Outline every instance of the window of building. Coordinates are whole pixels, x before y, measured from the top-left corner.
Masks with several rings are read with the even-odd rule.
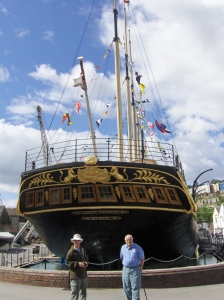
[[[26,195],[26,207],[33,207],[34,205],[34,192],[27,192]]]
[[[59,188],[52,188],[50,189],[49,190],[49,204],[51,205],[60,204],[60,197]]]
[[[136,197],[138,202],[151,202],[150,199],[150,198],[145,187],[146,186],[138,186],[134,185],[133,187],[135,194]]]
[[[35,192],[35,206],[43,206],[44,204],[44,190],[39,190]]]
[[[86,185],[84,186],[78,186],[78,202],[96,202],[96,197],[94,187],[93,185]]]
[[[122,193],[122,198],[124,202],[136,202],[136,199],[135,194],[133,190],[132,186],[126,185],[120,185],[119,188],[120,186],[121,195]]]
[[[176,191],[175,188],[164,188],[165,191],[168,197],[168,199],[171,205],[172,204],[176,204],[180,205],[182,204]]]
[[[155,197],[157,203],[168,204],[169,204],[168,198],[163,188],[161,187],[152,187],[153,193]]]
[[[61,203],[72,203],[72,192],[71,187],[65,187],[61,188]]]
[[[97,200],[100,202],[117,202],[116,196],[114,192],[113,187],[109,185],[96,185]]]

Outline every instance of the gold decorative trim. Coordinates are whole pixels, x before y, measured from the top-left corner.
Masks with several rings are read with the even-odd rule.
[[[126,168],[123,169],[123,173],[125,174],[126,178],[124,178],[124,176],[120,174],[119,175],[118,168],[119,167],[113,166],[112,165],[111,171],[109,173],[111,176],[115,178],[117,182],[121,182],[129,180],[128,179],[128,175],[126,173]]]
[[[72,192],[73,190],[73,196],[76,201],[77,197],[77,188],[73,188]]]
[[[139,170],[137,170],[135,171],[139,174],[133,173],[133,175],[137,176],[133,179],[129,181],[138,180],[144,180],[146,182],[152,183],[152,182],[156,183],[160,182],[164,182],[166,184],[170,184],[165,178],[160,176],[156,173],[152,173],[151,171],[143,169]]]
[[[150,189],[149,187],[148,192],[149,196],[154,200],[154,195],[151,187]]]
[[[32,185],[36,186],[40,186],[38,185],[45,186],[46,186],[47,182],[48,183],[56,182],[55,183],[57,182],[53,180],[53,176],[51,177],[50,178],[51,174],[52,173],[48,173],[46,174],[44,173],[36,177],[34,177],[34,179],[30,181],[29,185],[29,189]]]
[[[88,167],[88,166],[84,169],[78,169],[77,173],[78,175],[78,180],[82,183],[94,183],[99,182],[104,183],[108,183],[110,179],[110,175],[107,169],[105,168],[103,168],[103,169],[96,166]]]
[[[120,198],[121,198],[121,194],[119,186],[116,186],[115,189],[116,195]]]
[[[188,211],[184,209],[165,208],[153,207],[131,206],[133,207],[127,206],[107,206],[107,209],[115,209],[122,210],[120,209],[131,210],[150,210],[163,211],[167,211],[189,214],[193,212],[189,211]],[[84,208],[82,207],[72,207],[68,208],[60,208],[43,210],[32,212],[25,212],[22,214],[20,215],[25,216],[34,214],[45,213],[60,211],[79,210],[84,210]],[[102,208],[103,207],[99,207],[95,206],[96,207],[88,207],[88,210],[101,210]]]
[[[61,175],[60,178],[60,182],[68,184],[69,182],[70,184],[72,180],[77,178],[77,176],[74,172],[73,168],[69,168],[67,171],[68,175],[62,180],[62,177],[64,173],[63,173],[61,169],[60,171]]]

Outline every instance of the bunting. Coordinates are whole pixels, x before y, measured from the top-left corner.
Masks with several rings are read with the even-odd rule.
[[[64,113],[66,114],[63,114],[62,122],[63,124],[65,120],[68,119],[68,125],[71,125],[72,123],[70,116],[70,114],[68,113]]]
[[[160,132],[161,131],[163,133],[167,132],[165,133],[172,133],[170,131],[166,130],[166,126],[160,122],[156,120],[155,122],[156,126]]]

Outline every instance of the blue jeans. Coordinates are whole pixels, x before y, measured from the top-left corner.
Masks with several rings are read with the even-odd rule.
[[[140,266],[137,266],[133,268],[128,268],[124,266],[123,267],[122,276],[122,280],[124,292],[127,300],[140,300],[140,296],[141,280],[141,270]]]
[[[71,280],[70,284],[71,286],[71,300],[86,300],[87,293],[86,292],[86,278],[79,278]]]

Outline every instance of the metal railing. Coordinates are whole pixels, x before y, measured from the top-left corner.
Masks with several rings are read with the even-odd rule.
[[[119,149],[119,145],[116,139],[109,138],[105,139],[100,138],[96,138],[97,152],[98,159],[101,161],[118,161],[131,162],[139,160],[149,159],[159,165],[175,166],[184,176],[182,165],[177,154],[174,149],[173,145],[166,143],[161,143],[150,141],[144,144],[144,150],[140,145],[137,149],[136,156],[130,155],[134,148],[134,144],[141,145],[140,141],[132,141],[131,150],[127,140],[123,140],[123,157],[120,157]],[[92,139],[75,139],[68,142],[60,142],[53,145],[48,145],[46,154],[48,156],[44,158],[42,148],[34,148],[26,151],[25,164],[25,171],[27,171],[61,163],[78,162],[82,162],[86,156],[94,156],[94,149],[92,145]],[[132,157],[132,160],[129,158]]]
[[[1,252],[3,253],[0,253],[0,266],[3,267],[11,267],[20,266],[26,263],[28,263],[32,261],[47,257],[52,257],[52,254],[49,249],[45,246],[34,246],[33,248],[25,249],[14,248],[7,250]]]

